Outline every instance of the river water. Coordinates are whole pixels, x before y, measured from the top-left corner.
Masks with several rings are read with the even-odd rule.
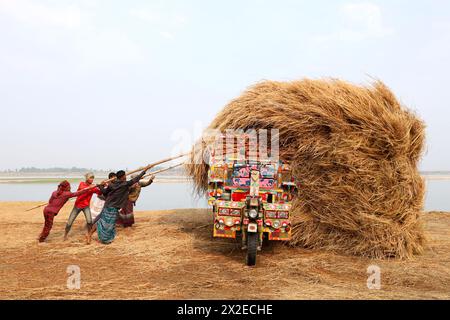
[[[194,195],[191,184],[186,182],[160,183],[156,182],[148,187],[143,189],[137,204],[136,210],[160,210],[190,208],[208,208],[206,199]],[[56,183],[0,183],[0,201],[48,201],[49,196],[55,189]],[[425,206],[426,211],[450,211],[450,180],[426,180],[427,188]],[[75,188],[74,182],[71,188]]]

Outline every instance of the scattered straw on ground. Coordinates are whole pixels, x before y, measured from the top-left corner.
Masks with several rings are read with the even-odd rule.
[[[61,215],[56,217],[55,224],[47,243],[38,244],[36,240],[44,221],[40,211],[24,212],[37,203],[0,203],[0,299],[426,299],[450,299],[450,215],[443,213],[424,214],[425,228],[429,241],[424,254],[406,261],[373,260],[361,257],[338,255],[326,251],[291,248],[276,244],[264,248],[254,268],[245,266],[243,253],[236,242],[211,238],[212,223],[210,214],[205,210],[184,210],[141,212],[137,213],[136,224],[132,229],[119,229],[117,238],[113,244],[105,246],[94,241],[91,245],[84,245],[84,223],[82,215],[77,219],[67,242],[63,242],[64,225],[71,207],[66,206]],[[66,284],[68,276],[66,272],[68,265],[78,265],[81,269],[81,290],[68,290]],[[381,290],[369,290],[366,284],[368,276],[367,271],[368,265],[378,265],[381,269]]]

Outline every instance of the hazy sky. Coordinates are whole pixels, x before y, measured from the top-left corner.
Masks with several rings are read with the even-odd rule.
[[[428,150],[421,167],[425,170],[450,170],[449,130],[450,122],[450,0],[423,1],[324,1],[256,1],[114,1],[108,0],[76,1],[0,0],[0,105],[1,111],[0,142],[0,169],[19,168],[25,166],[48,167],[53,166],[107,168],[135,167],[169,155],[182,137],[185,144],[191,143],[224,105],[250,85],[263,79],[290,80],[306,77],[338,77],[357,83],[368,83],[371,77],[379,78],[386,82],[403,102],[418,113],[427,123]]]

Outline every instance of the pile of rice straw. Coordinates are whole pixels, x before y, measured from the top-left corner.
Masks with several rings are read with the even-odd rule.
[[[293,209],[293,236],[290,244],[308,248],[332,250],[336,252],[378,258],[408,258],[423,251],[424,237],[419,215],[423,208],[424,184],[417,167],[424,147],[424,123],[414,114],[401,105],[392,92],[382,82],[376,82],[368,87],[355,85],[339,80],[306,80],[287,82],[266,81],[251,87],[238,98],[232,101],[218,114],[209,127],[223,131],[227,129],[278,129],[280,134],[280,158],[291,164],[295,178],[300,185]],[[201,148],[195,148],[190,163],[186,168],[198,190],[204,192],[207,188],[207,163],[195,164],[202,155]]]

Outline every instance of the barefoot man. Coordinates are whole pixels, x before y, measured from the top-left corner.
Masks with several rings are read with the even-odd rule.
[[[138,176],[128,181],[126,179],[126,172],[122,170],[117,172],[115,181],[111,182],[107,187],[100,186],[101,193],[106,197],[105,205],[96,224],[98,237],[99,241],[104,244],[109,244],[114,240],[116,233],[115,226],[119,210],[123,207],[128,199],[130,187],[139,182],[139,180],[146,174],[146,170],[141,172]],[[92,227],[87,238],[87,243],[89,243],[94,229]]]

